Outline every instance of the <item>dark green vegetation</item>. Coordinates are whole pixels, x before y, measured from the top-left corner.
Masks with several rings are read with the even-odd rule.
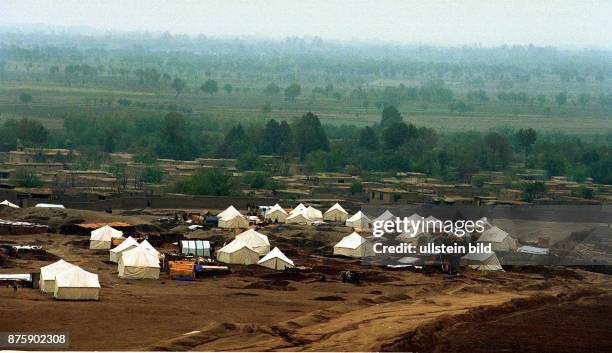
[[[302,160],[310,171],[346,171],[363,175],[373,172],[420,171],[449,180],[471,180],[471,175],[481,170],[497,170],[511,174],[515,165],[545,169],[549,175],[566,175],[578,181],[592,176],[597,182],[612,183],[612,53],[598,50],[568,51],[541,47],[447,48],[336,43],[292,38],[281,42],[161,35],[98,36],[2,33],[0,47],[0,149],[9,150],[21,145],[73,148],[81,150],[82,167],[95,167],[107,161],[106,153],[127,151],[151,166],[140,177],[145,182],[157,182],[161,176],[154,162],[156,157],[188,160],[200,157],[238,158],[238,169],[260,171],[248,177],[248,185],[274,188],[269,175],[286,173],[290,161]],[[231,187],[219,173],[201,173],[174,186],[175,191],[218,194]],[[263,163],[261,155],[278,155],[273,163]]]

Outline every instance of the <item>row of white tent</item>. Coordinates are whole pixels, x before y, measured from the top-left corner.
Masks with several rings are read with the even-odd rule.
[[[40,268],[40,272],[39,287],[42,292],[49,293],[53,293],[54,298],[62,300],[99,300],[99,292],[101,287],[98,279],[98,275],[84,270],[78,266],[72,264],[63,260],[59,260],[49,265]]]
[[[64,208],[66,207],[60,204],[59,204],[39,203],[35,205],[35,207],[42,208]],[[1,202],[0,201],[0,205],[9,207],[14,208],[20,208],[19,206],[7,200],[5,200]]]
[[[90,249],[101,250],[109,249],[109,260],[118,264],[118,274],[120,278],[131,279],[158,279],[160,271],[159,253],[146,239],[139,243],[132,237],[125,238],[119,245],[111,249],[113,239],[119,238],[123,239],[123,232],[113,228],[113,227],[106,225],[91,232],[90,239]]]
[[[271,221],[279,223],[300,224],[308,224],[325,221],[338,222],[345,222],[348,217],[348,213],[340,204],[336,203],[326,211],[324,213],[317,209],[311,206],[307,207],[301,203],[288,213],[278,204],[277,204],[272,207],[265,213],[264,218]]]
[[[287,257],[277,246],[270,251],[271,246],[267,236],[253,229],[249,229],[235,236],[235,239],[220,249],[218,251],[216,256],[218,261],[230,264],[241,264],[243,265],[256,264],[276,270],[283,270],[286,268],[293,268],[294,264],[292,260]]]
[[[333,248],[333,254],[338,255],[356,258],[360,258],[372,253],[368,247],[366,238],[362,237],[359,233],[354,232],[349,235],[342,238]],[[503,269],[500,262],[494,251],[490,253],[469,253],[462,257],[464,264],[473,269],[481,271],[498,271]]]
[[[484,217],[479,220],[483,222],[484,230],[480,235],[478,242],[490,244],[493,251],[516,251],[518,246],[516,239],[512,238],[509,234],[500,228],[491,224],[487,218]],[[351,227],[357,231],[366,231],[370,229],[372,224],[377,221],[389,221],[397,218],[390,211],[386,210],[378,217],[371,221],[364,213],[360,211],[346,221],[346,226]],[[415,233],[411,230],[398,235],[396,239],[401,241],[416,244],[422,238],[428,238],[432,234],[419,230]],[[426,222],[435,222],[440,220],[432,216],[424,218],[416,213],[407,218],[410,221],[417,221],[422,219]]]
[[[471,253],[464,256],[463,260],[465,264],[474,269],[484,271],[493,271],[502,270],[501,264],[495,252],[508,252],[517,250],[517,241],[506,232],[500,228],[490,223],[486,216],[480,219],[484,226],[484,230],[476,242],[491,245],[492,253]],[[365,256],[369,253],[366,245],[367,240],[356,232],[344,237],[334,246],[333,251],[334,255],[340,255],[357,258]],[[404,242],[417,244],[422,239],[429,241],[432,235],[421,230],[417,233],[411,232],[406,232],[398,235],[395,239]],[[366,226],[370,224],[369,219],[360,211],[355,215],[353,220],[347,220],[347,226],[351,222],[361,222],[350,224],[356,229],[367,229]],[[389,220],[395,217],[388,211],[386,211],[375,220]],[[423,218],[416,213],[407,218],[415,221]],[[436,220],[433,216],[425,218],[426,222]]]

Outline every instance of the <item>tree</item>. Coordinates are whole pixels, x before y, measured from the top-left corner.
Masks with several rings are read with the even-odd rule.
[[[172,88],[176,91],[176,96],[178,97],[182,91],[186,88],[186,82],[180,78],[178,77],[174,77],[172,84]]]
[[[359,137],[359,145],[364,148],[373,151],[379,148],[379,144],[378,137],[375,131],[372,127],[368,126],[360,130]]]
[[[362,183],[358,181],[356,181],[352,183],[350,187],[350,192],[352,195],[363,192],[364,188]]]
[[[245,153],[253,148],[253,142],[247,135],[241,124],[237,124],[231,128],[226,134],[222,143],[218,146],[216,155],[220,158],[235,158]]]
[[[23,92],[19,96],[20,103],[21,102],[25,104],[28,104],[32,102],[32,98],[33,99],[31,94]]]
[[[47,143],[49,134],[47,129],[42,124],[40,121],[26,118],[19,119],[21,120],[11,119],[6,120],[0,128],[0,145],[4,144],[7,147],[11,149],[16,147],[18,139],[27,146],[30,145],[38,146],[36,145],[43,145]]]
[[[225,84],[223,88],[224,90],[227,94],[231,94],[233,90],[233,86],[232,85],[228,83],[229,84]]]
[[[258,170],[261,166],[261,162],[258,156],[255,152],[251,151],[247,151],[238,156],[236,163],[236,168],[241,171],[245,171]]]
[[[196,154],[195,148],[191,134],[190,135],[191,130],[188,123],[180,113],[172,112],[166,115],[162,120],[159,130],[159,136],[156,151],[160,157],[181,160],[191,160]]]
[[[460,114],[468,113],[473,111],[474,109],[472,105],[468,104],[467,104],[462,100],[456,100],[449,104],[449,110],[452,112],[456,112]]]
[[[295,146],[299,155],[302,160],[308,153],[318,150],[329,151],[329,142],[325,132],[321,125],[319,118],[311,112],[309,112],[297,120],[293,129],[294,135]]]
[[[531,147],[535,142],[537,138],[537,135],[535,130],[531,128],[525,129],[521,128],[515,135],[517,142],[523,149],[525,154],[525,164]]]
[[[298,84],[294,83],[285,88],[285,97],[289,100],[295,100],[301,93],[301,86]]]
[[[215,94],[218,90],[218,85],[217,81],[210,79],[206,81],[200,88],[204,93],[207,93],[211,95]]]
[[[264,93],[268,95],[275,95],[279,94],[281,90],[279,86],[274,83],[269,83],[264,89]]]
[[[536,182],[525,182],[521,184],[521,189],[523,193],[525,201],[530,202],[544,194],[546,190],[544,182],[534,181]]]
[[[587,93],[581,93],[578,98],[578,102],[581,106],[584,110],[590,101],[591,100],[591,96]]]
[[[565,92],[560,92],[555,96],[555,100],[557,104],[557,105],[561,106],[567,103],[567,93]]]
[[[390,125],[383,131],[383,135],[382,139],[386,148],[391,149],[397,148],[416,136],[417,134],[417,130],[415,126],[411,124],[408,125],[403,122],[397,122]]]
[[[224,169],[212,168],[214,169],[209,169],[199,170],[190,177],[177,181],[171,188],[172,191],[185,194],[198,195],[227,196],[232,194],[236,188],[235,182],[231,173]]]
[[[496,132],[491,132],[485,135],[484,140],[487,150],[485,168],[496,170],[499,166],[503,169],[507,167],[510,161],[512,154],[512,150],[510,142],[506,136]]]
[[[384,129],[393,124],[402,122],[403,119],[402,116],[395,106],[388,106],[383,109],[381,119],[380,126]]]
[[[154,183],[156,184],[161,182],[163,177],[163,171],[160,167],[151,165],[152,166],[147,166],[140,172],[139,176],[139,180],[146,183]]]

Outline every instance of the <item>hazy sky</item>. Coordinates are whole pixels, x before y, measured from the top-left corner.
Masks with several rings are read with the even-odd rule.
[[[330,39],[377,39],[395,42],[411,43],[496,45],[501,44],[526,44],[612,47],[612,0],[462,0],[446,1],[424,0],[418,1],[404,0],[339,1],[327,0],[271,0],[249,1],[227,0],[212,1],[206,0],[30,0],[0,0],[0,24],[45,24],[63,26],[87,26],[100,29],[151,31],[168,31],[173,33],[202,34],[216,36],[259,35],[274,38],[283,38],[289,36],[317,36]]]

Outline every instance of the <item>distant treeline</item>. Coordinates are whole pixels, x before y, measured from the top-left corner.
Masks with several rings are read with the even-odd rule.
[[[395,107],[389,106],[382,111],[380,123],[362,128],[351,126],[322,126],[317,116],[310,112],[297,119],[286,121],[269,120],[264,124],[233,124],[228,127],[217,121],[205,119],[192,121],[175,112],[164,115],[132,114],[129,118],[122,114],[103,117],[72,115],[64,117],[64,130],[50,134],[38,121],[26,119],[6,121],[0,128],[0,138],[4,150],[14,149],[17,145],[75,148],[81,151],[81,167],[96,167],[108,160],[107,153],[122,151],[134,153],[137,160],[154,166],[156,158],[191,160],[198,157],[237,158],[239,169],[260,171],[272,174],[286,174],[291,161],[302,161],[310,171],[342,171],[364,175],[373,172],[417,171],[449,180],[471,181],[471,175],[483,170],[508,172],[514,164],[523,164],[527,167],[546,170],[550,176],[565,175],[580,182],[591,176],[598,183],[612,183],[612,136],[602,136],[598,139],[586,139],[558,134],[542,134],[530,128],[485,132],[439,133],[432,129],[409,124]],[[278,155],[274,163],[264,163],[263,155]],[[161,177],[152,170],[148,170],[154,180]]]

